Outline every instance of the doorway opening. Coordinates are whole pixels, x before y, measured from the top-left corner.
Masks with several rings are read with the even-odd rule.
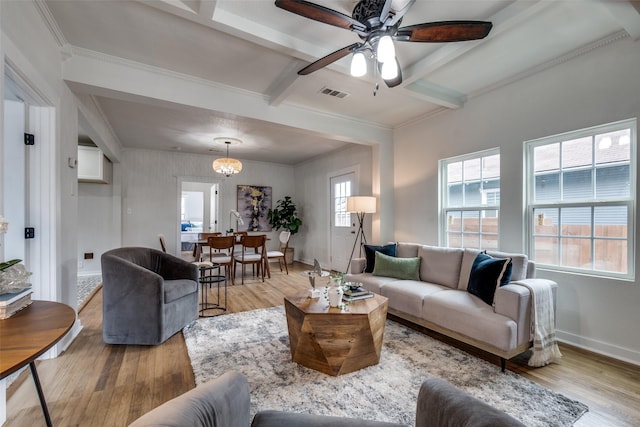
[[[179,214],[180,222],[178,229],[180,230],[180,251],[192,251],[200,233],[207,233],[219,231],[219,183],[215,182],[204,182],[185,179],[181,181],[180,190],[180,216]]]

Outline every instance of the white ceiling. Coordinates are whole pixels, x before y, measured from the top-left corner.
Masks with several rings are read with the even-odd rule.
[[[464,108],[466,100],[570,58],[622,33],[640,39],[640,2],[583,0],[449,1],[417,0],[404,18],[401,26],[441,20],[489,20],[495,25],[486,40],[447,44],[395,43],[404,78],[403,85],[389,90],[383,83],[374,97],[374,77],[354,78],[349,75],[349,56],[305,77],[295,73],[310,62],[360,40],[356,34],[343,29],[316,22],[277,8],[272,0],[156,0],[145,1],[47,0],[42,6],[67,62],[62,75],[77,94],[90,95],[109,123],[115,140],[123,147],[136,147],[210,154],[223,148],[212,143],[215,137],[238,137],[244,144],[232,147],[232,155],[245,159],[295,164],[355,142],[367,142],[367,137],[348,136],[349,131],[305,125],[303,117],[315,116],[328,120],[339,118],[355,127],[391,132],[394,128],[449,108]],[[202,96],[218,89],[227,103],[210,109],[195,101],[198,94],[173,94],[170,88],[136,84],[134,75],[111,73],[112,85],[98,79],[96,69],[74,67],[74,58],[97,60],[105,64],[133,64],[202,87]],[[350,15],[356,0],[317,0],[319,4]],[[350,94],[342,100],[319,93],[325,86]],[[156,94],[164,89],[163,100]]]

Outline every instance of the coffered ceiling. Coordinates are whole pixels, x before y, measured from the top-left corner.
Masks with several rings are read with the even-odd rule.
[[[371,142],[378,138],[391,140],[393,129],[447,109],[463,108],[468,100],[622,37],[640,38],[640,2],[626,1],[571,0],[567,1],[503,0],[417,0],[403,19],[402,26],[441,20],[487,20],[495,25],[485,40],[455,43],[395,43],[404,78],[402,85],[389,90],[382,82],[375,96],[376,79],[370,74],[362,79],[349,76],[350,55],[305,77],[296,72],[309,63],[360,39],[352,32],[304,18],[276,7],[273,0],[112,0],[49,0],[37,3],[59,43],[64,60],[63,77],[75,93],[89,97],[108,122],[114,139],[123,147],[137,147],[198,153],[221,152],[212,139],[221,136],[241,138],[245,143],[233,148],[235,157],[293,165],[349,144]],[[351,16],[356,0],[316,0],[320,4]],[[341,98],[322,93],[327,89],[348,94]]]

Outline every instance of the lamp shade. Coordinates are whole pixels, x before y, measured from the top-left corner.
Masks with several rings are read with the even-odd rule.
[[[212,166],[214,171],[218,173],[222,174],[228,177],[235,174],[239,173],[242,169],[242,164],[239,160],[232,158],[227,157],[223,158],[219,158],[214,160]]]
[[[372,196],[352,196],[347,198],[347,212],[356,213],[376,213],[376,198]]]

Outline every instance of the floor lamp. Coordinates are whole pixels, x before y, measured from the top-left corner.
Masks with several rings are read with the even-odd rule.
[[[347,198],[347,212],[356,214],[358,219],[359,225],[354,244],[345,273],[348,273],[351,261],[357,245],[360,240],[360,250],[359,255],[362,256],[362,245],[367,243],[367,242],[363,227],[363,223],[366,213],[376,213],[376,198],[372,196],[352,196]]]

